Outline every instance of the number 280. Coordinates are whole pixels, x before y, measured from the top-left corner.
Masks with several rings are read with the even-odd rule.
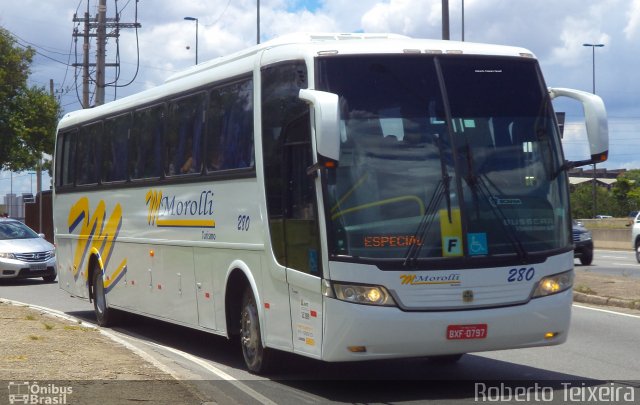
[[[530,281],[534,277],[535,273],[535,269],[532,267],[528,268],[525,267],[521,268],[514,268],[509,270],[509,275],[507,280],[508,282],[525,281],[523,280]]]

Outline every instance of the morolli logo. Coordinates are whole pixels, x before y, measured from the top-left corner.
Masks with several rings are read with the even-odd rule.
[[[196,199],[184,198],[174,195],[166,195],[160,190],[150,189],[147,193],[145,198],[147,209],[147,221],[150,226],[163,227],[206,228],[215,228],[215,220],[212,218],[214,213],[214,193],[209,190],[202,191]]]
[[[406,285],[444,285],[459,286],[461,283],[461,278],[460,274],[452,273],[453,274],[441,275],[427,275],[405,274],[400,275],[401,280],[401,284]]]

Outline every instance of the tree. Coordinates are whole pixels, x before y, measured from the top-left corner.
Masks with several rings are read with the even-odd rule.
[[[16,41],[8,31],[0,27],[0,169],[18,171],[35,169],[43,153],[53,154],[56,123],[60,116],[61,110],[59,103],[47,93],[44,87],[28,86],[27,81],[30,74],[30,67],[35,51],[31,48],[22,49],[16,45]]]
[[[584,219],[593,217],[593,189],[591,183],[583,183],[575,187],[570,196],[571,202],[571,212],[573,218],[580,218]],[[596,214],[616,215],[616,202],[612,194],[605,188],[597,186],[596,189],[596,202],[598,211]]]

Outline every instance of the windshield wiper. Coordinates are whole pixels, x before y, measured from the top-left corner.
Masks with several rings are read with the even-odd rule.
[[[445,189],[449,187],[444,185],[444,178],[438,182],[431,199],[423,215],[414,235],[413,242],[409,247],[402,266],[407,266],[411,263],[415,263],[416,259],[419,254],[424,243],[423,239],[435,221],[435,214],[442,200]]]
[[[467,183],[473,192],[474,205],[478,213],[480,209],[478,202],[477,193],[479,193],[484,199],[488,201],[490,207],[505,233],[510,242],[515,249],[519,259],[524,263],[528,261],[528,254],[513,229],[508,223],[507,218],[502,210],[498,207],[498,198],[493,195],[488,187],[487,182],[492,183],[490,179],[483,173],[476,175],[473,168],[473,158],[471,153],[471,149],[468,143],[466,145],[466,153],[468,169],[465,179]]]
[[[414,265],[424,243],[424,237],[428,232],[435,220],[437,211],[444,196],[446,203],[449,222],[452,222],[451,205],[450,186],[451,178],[447,172],[443,154],[444,150],[439,134],[434,134],[435,142],[439,152],[441,171],[441,178],[438,182],[436,188],[414,235],[414,243],[410,245],[402,265],[406,267],[411,261]]]

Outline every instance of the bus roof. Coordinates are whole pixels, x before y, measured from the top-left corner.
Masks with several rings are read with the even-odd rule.
[[[75,111],[65,115],[59,124],[60,128],[74,126],[100,117],[116,115],[120,112],[144,104],[148,105],[169,95],[200,86],[208,80],[214,80],[220,77],[233,77],[231,72],[237,71],[236,75],[249,72],[256,66],[253,56],[263,51],[272,51],[284,58],[289,57],[299,59],[303,56],[312,57],[325,55],[364,54],[454,54],[477,55],[508,56],[535,58],[534,54],[525,48],[479,43],[426,39],[416,39],[401,35],[388,33],[295,33],[279,37],[232,54],[201,63],[169,76],[162,85],[141,92],[94,108]],[[220,70],[226,71],[220,75],[213,73]]]

